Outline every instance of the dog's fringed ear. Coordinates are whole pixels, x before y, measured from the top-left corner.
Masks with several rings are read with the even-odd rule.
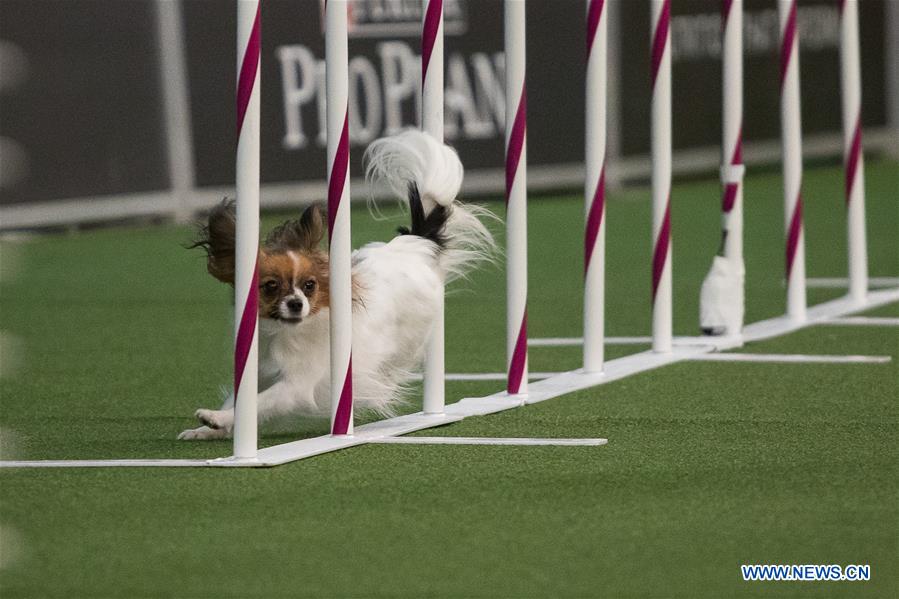
[[[265,246],[269,249],[277,251],[303,250],[310,251],[316,250],[324,237],[324,226],[322,213],[319,204],[312,204],[305,210],[300,219],[288,221],[272,230],[266,238]]]
[[[308,247],[311,249],[318,247],[324,237],[324,221],[320,205],[317,203],[311,205],[306,209],[301,217],[300,222],[306,236],[308,243]]]
[[[211,210],[208,219],[207,224],[200,227],[197,240],[187,247],[190,248],[202,247],[206,252],[207,256],[207,270],[215,278],[225,283],[234,284],[235,258],[235,235],[236,225],[235,202],[226,198]]]

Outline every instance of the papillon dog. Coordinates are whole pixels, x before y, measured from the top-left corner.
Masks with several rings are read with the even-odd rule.
[[[422,362],[425,344],[441,307],[444,284],[465,275],[480,262],[493,258],[496,243],[480,218],[494,216],[482,207],[461,204],[456,200],[463,178],[463,168],[456,151],[417,129],[372,142],[364,155],[368,181],[382,180],[395,193],[408,201],[411,225],[387,243],[370,243],[352,253],[352,339],[354,407],[384,415],[392,415]],[[324,220],[318,205],[312,205],[296,220],[286,222],[270,232],[259,250],[259,379],[258,416],[260,423],[283,420],[292,416],[327,416],[330,412],[329,339],[329,256],[322,247]],[[213,209],[194,246],[206,249],[208,272],[219,281],[234,285],[235,213],[233,202],[224,202]],[[181,432],[178,439],[216,439],[231,436],[234,421],[233,392],[219,409],[197,409],[195,415],[202,426]]]

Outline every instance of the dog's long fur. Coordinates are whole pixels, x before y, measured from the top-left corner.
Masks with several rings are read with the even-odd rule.
[[[463,179],[463,167],[455,151],[421,132],[412,130],[373,142],[366,153],[368,179],[381,179],[409,203],[411,225],[387,243],[371,243],[354,252],[352,260],[353,298],[353,393],[356,408],[389,415],[403,399],[404,388],[421,365],[425,343],[442,302],[443,283],[465,275],[479,262],[490,258],[495,250],[493,238],[478,217],[492,214],[484,209],[459,203],[456,199]],[[326,416],[330,411],[328,276],[327,253],[319,247],[324,234],[322,214],[317,206],[311,206],[298,221],[284,223],[269,234],[260,251],[260,375],[258,413],[261,422],[276,420],[289,415]],[[213,210],[195,246],[206,249],[208,272],[221,281],[234,284],[234,205],[225,201]],[[229,437],[233,426],[233,394],[219,410],[200,409],[195,412],[203,426],[180,433],[181,440]]]

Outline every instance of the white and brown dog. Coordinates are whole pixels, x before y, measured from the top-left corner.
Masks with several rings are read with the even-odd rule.
[[[387,243],[370,243],[352,253],[353,313],[353,389],[356,408],[389,415],[402,400],[404,389],[420,367],[426,342],[442,301],[443,284],[463,275],[479,262],[490,259],[495,249],[493,238],[478,217],[493,215],[479,206],[464,206],[456,200],[463,178],[463,167],[455,151],[421,132],[412,130],[373,142],[366,153],[368,178],[384,180],[398,195],[408,199],[412,225]],[[314,204],[297,220],[284,223],[270,232],[259,252],[259,330],[260,340],[258,415],[261,423],[295,415],[324,416],[330,413],[328,253],[320,247],[324,234],[322,214]],[[218,280],[234,285],[234,202],[224,202],[213,210],[195,246],[206,248],[208,272]],[[203,426],[183,431],[178,439],[212,439],[228,437],[232,432],[234,415],[232,394],[218,410],[200,409],[194,413]]]

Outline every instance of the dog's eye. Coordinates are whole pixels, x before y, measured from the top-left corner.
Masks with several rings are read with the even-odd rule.
[[[262,286],[265,292],[272,293],[278,290],[280,286],[278,282],[273,280],[265,281]]]
[[[314,290],[316,286],[316,282],[315,281],[310,279],[306,281],[303,285],[303,290],[306,292],[310,292]]]

